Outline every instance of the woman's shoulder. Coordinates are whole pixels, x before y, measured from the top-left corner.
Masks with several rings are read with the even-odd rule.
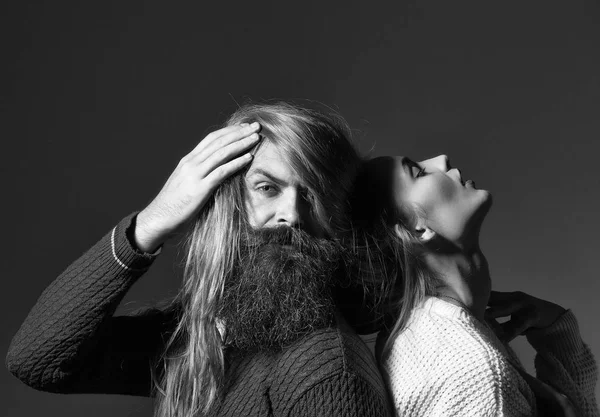
[[[460,368],[457,372],[463,372],[466,367],[482,369],[489,364],[490,370],[494,371],[498,359],[502,357],[502,351],[493,338],[485,331],[484,326],[461,308],[430,297],[419,308],[415,309],[405,329],[397,336],[392,345],[388,361],[400,362],[414,366],[420,366],[424,363],[435,363],[439,365],[448,365],[451,369]]]
[[[460,344],[467,343],[477,343],[477,334],[481,332],[480,327],[476,319],[463,309],[459,307],[434,297],[430,297],[423,302],[418,308],[414,309],[409,319],[405,328],[398,337],[398,341],[406,341],[408,342],[417,340],[422,343],[426,343],[431,340],[436,342],[445,341],[459,340]]]
[[[518,403],[518,408],[527,408],[531,398],[520,376],[503,351],[497,340],[484,325],[457,306],[448,307],[433,300],[416,309],[406,328],[398,335],[384,364],[391,390],[397,404],[409,404],[415,398],[436,398],[428,407],[437,407],[449,403],[469,409],[474,392],[478,393],[478,400],[488,409],[500,409],[509,397]]]

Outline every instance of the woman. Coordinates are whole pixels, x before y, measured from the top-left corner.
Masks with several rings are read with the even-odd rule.
[[[386,325],[378,340],[377,355],[399,416],[471,416],[600,415],[594,397],[597,368],[590,350],[582,341],[573,313],[555,304],[521,293],[493,292],[487,261],[479,245],[479,231],[492,202],[489,191],[477,189],[472,181],[463,182],[459,170],[451,168],[447,157],[443,155],[417,163],[403,157],[380,157],[367,162],[356,184],[353,204],[355,225],[362,233],[370,269],[374,264],[384,267],[383,275],[391,288],[389,301],[384,307]],[[537,379],[527,374],[507,342],[523,333],[536,351]],[[494,319],[511,315],[511,320],[499,325]]]

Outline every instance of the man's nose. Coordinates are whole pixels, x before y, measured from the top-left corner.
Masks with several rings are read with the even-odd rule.
[[[302,197],[298,190],[289,190],[283,194],[280,200],[277,212],[277,226],[301,227],[301,213]]]

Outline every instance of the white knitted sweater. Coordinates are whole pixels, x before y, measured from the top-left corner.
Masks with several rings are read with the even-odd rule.
[[[499,340],[489,326],[480,322],[465,309],[437,298],[430,297],[426,299],[423,305],[415,310],[406,328],[395,341],[390,354],[383,365],[393,397],[397,416],[464,416],[468,417],[491,416],[536,416],[535,396],[516,368],[522,366],[513,351]],[[549,328],[528,332],[528,341],[537,352],[535,362],[537,377],[567,395],[580,412],[582,417],[600,416],[596,402],[594,391],[598,372],[592,353],[581,339],[575,317],[569,309]]]

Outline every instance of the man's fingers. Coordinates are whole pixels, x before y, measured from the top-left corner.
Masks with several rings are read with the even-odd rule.
[[[496,318],[509,315],[525,307],[525,299],[520,295],[523,293],[515,292],[506,293],[502,292],[492,291],[488,303],[488,308],[485,313],[490,317]]]
[[[500,324],[501,333],[502,339],[506,342],[510,342],[518,336],[525,332],[529,326],[527,326],[526,322],[514,323],[512,319],[510,321]]]
[[[209,176],[212,172],[220,166],[225,164],[256,145],[260,139],[258,133],[253,133],[253,134],[245,138],[229,144],[219,149],[208,158],[202,162],[199,168],[198,174],[201,178]]]
[[[493,307],[489,307],[485,312],[486,316],[493,318],[508,316],[512,314],[522,308],[522,305],[518,303],[512,304],[498,305]]]
[[[247,153],[243,155],[217,167],[208,174],[205,179],[210,185],[211,189],[213,189],[220,185],[224,180],[245,166],[253,159],[251,153]]]
[[[488,305],[491,306],[498,304],[504,304],[510,302],[521,302],[529,296],[521,291],[509,292],[491,291],[490,296],[488,301]]]
[[[222,128],[212,132],[199,142],[193,150],[189,154],[190,156],[198,154],[216,140],[221,137],[232,132],[235,132],[248,126],[245,123],[244,126],[240,125],[233,125]]]
[[[500,302],[512,300],[516,298],[516,292],[506,292],[496,291],[492,290],[490,293],[489,302]]]
[[[194,162],[201,164],[222,149],[235,142],[240,141],[258,132],[260,126],[257,122],[239,129],[228,132],[220,136],[208,144],[198,152],[193,153]]]
[[[502,338],[507,342],[509,342],[529,329],[532,325],[534,321],[534,317],[529,313],[523,311],[523,315],[515,316],[510,320],[499,325],[502,334]]]

